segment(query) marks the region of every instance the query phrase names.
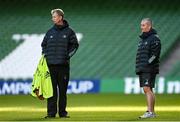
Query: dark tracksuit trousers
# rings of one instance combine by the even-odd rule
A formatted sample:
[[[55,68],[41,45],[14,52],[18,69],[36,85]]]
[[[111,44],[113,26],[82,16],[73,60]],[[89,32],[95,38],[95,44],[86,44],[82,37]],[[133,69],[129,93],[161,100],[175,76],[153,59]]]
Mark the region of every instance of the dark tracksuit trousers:
[[[69,64],[64,65],[60,65],[59,64],[55,65],[48,65],[52,81],[53,89],[53,97],[49,98],[48,97],[47,104],[47,112],[49,116],[55,116],[57,112],[58,111],[59,115],[59,116],[63,116],[67,115],[66,107],[67,103],[67,95],[66,97],[67,90],[69,79]],[[58,107],[57,106],[57,100],[58,102]],[[57,111],[57,107],[58,109]]]

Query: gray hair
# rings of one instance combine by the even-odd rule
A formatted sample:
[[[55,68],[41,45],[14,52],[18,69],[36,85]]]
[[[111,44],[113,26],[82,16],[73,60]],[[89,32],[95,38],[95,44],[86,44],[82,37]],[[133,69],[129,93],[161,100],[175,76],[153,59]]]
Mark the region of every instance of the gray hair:
[[[64,14],[63,10],[58,8],[59,9],[55,9],[51,10],[51,14],[57,13],[58,15],[63,17],[64,15]]]
[[[143,18],[142,21],[146,21],[152,28],[153,25],[153,21],[149,18]]]

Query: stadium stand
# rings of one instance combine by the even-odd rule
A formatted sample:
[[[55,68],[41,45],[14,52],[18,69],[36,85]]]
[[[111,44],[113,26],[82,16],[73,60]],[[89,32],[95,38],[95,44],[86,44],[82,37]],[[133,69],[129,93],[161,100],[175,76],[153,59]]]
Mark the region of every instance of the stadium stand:
[[[174,67],[172,71],[170,71],[167,75],[168,77],[179,78],[180,74],[180,70],[179,72],[180,68],[180,62],[178,62],[172,67]]]

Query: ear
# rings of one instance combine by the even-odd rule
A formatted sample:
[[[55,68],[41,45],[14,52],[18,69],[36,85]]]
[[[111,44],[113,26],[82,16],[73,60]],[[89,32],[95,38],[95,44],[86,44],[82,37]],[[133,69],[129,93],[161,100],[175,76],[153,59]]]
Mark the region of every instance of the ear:
[[[148,29],[151,30],[152,26],[149,25]]]
[[[62,16],[59,16],[60,20],[60,21],[64,18]]]

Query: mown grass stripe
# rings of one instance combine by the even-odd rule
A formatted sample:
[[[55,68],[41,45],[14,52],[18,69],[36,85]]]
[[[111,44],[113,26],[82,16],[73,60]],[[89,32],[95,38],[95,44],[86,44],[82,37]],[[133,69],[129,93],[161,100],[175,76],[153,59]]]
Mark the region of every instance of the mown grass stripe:
[[[93,111],[98,112],[106,112],[113,111],[111,112],[115,111],[113,112],[120,111],[135,111],[133,112],[140,111],[145,111],[146,109],[146,107],[140,106],[106,106],[108,107],[102,106],[89,106],[87,107],[68,107],[67,110],[73,112],[89,112]],[[0,112],[12,111],[27,112],[41,112],[46,111],[46,108],[40,108],[24,107],[1,107],[0,110]],[[180,112],[180,106],[159,106],[155,107],[156,111],[161,111],[176,112],[174,111]]]

